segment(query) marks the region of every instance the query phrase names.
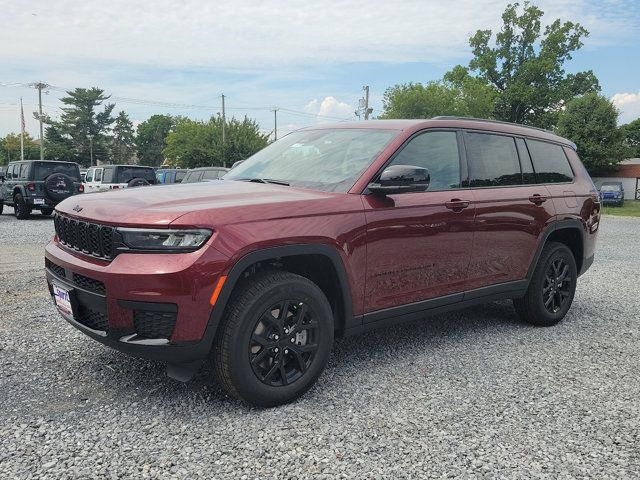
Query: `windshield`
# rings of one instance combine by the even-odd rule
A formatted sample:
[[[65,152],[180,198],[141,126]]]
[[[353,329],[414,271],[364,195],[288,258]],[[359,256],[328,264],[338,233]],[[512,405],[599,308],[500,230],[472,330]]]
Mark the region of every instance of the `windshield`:
[[[601,191],[606,192],[617,192],[621,191],[621,187],[618,185],[604,185],[601,187]]]
[[[391,140],[397,135],[397,131],[365,129],[324,129],[294,132],[268,146],[237,166],[224,176],[224,180],[247,180],[258,179],[285,182],[290,185],[326,191],[347,192],[357,179]]]
[[[41,181],[47,179],[45,178],[54,173],[64,174],[70,177],[76,181],[81,181],[80,173],[78,165],[74,163],[64,163],[42,162],[35,162],[34,168],[33,181]]]

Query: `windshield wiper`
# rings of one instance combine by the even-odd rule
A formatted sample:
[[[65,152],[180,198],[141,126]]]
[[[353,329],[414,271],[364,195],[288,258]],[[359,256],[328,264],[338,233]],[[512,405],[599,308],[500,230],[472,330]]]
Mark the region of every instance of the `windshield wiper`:
[[[279,185],[290,186],[291,185],[287,182],[280,180],[265,178],[242,178],[236,180],[258,183],[264,183],[275,184]]]

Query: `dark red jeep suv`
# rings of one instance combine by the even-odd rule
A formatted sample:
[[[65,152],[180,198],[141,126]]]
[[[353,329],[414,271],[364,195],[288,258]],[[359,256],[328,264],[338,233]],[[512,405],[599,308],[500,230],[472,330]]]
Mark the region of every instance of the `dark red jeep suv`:
[[[429,120],[375,121],[314,127],[291,133],[243,162],[218,182],[148,187],[70,198],[56,207],[55,237],[46,248],[46,276],[56,307],[73,326],[102,343],[129,354],[167,362],[169,376],[187,381],[208,358],[213,362],[215,375],[229,393],[258,406],[272,406],[293,400],[310,388],[325,368],[335,335],[345,335],[498,299],[512,299],[518,315],[534,325],[550,326],[560,321],[571,306],[578,277],[592,264],[600,207],[598,193],[570,141],[546,131],[493,121],[441,117]]]

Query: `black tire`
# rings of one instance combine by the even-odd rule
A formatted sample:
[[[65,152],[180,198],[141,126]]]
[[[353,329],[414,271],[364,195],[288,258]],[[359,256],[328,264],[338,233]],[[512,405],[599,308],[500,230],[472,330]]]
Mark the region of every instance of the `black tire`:
[[[53,212],[53,208],[41,208],[41,214],[45,216],[48,216],[52,214]]]
[[[21,193],[17,193],[14,197],[14,213],[16,218],[22,220],[29,218],[31,211],[29,207],[26,203]]]
[[[148,181],[146,179],[142,178],[134,178],[127,183],[127,187],[130,188],[150,185]]]
[[[2,201],[0,201],[0,216],[3,212],[4,202]]]
[[[333,342],[334,324],[332,309],[321,289],[307,278],[287,272],[269,271],[250,278],[235,291],[225,311],[225,315],[216,339],[212,356],[216,378],[228,393],[250,404],[261,407],[270,407],[291,402],[311,388],[324,369],[329,358]],[[282,323],[280,317],[287,318]]]
[[[526,294],[523,298],[513,300],[515,310],[522,319],[536,326],[554,326],[562,320],[571,306],[575,293],[577,281],[577,271],[576,262],[572,252],[566,245],[556,242],[549,242],[544,248],[534,272]]]

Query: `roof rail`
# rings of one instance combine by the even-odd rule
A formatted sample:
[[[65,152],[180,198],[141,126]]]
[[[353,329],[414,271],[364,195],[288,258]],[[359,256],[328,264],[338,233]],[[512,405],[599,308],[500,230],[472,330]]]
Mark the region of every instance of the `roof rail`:
[[[557,136],[557,134],[550,130],[532,126],[510,122],[496,120],[475,118],[473,117],[449,116],[436,116],[431,119],[438,120],[466,120],[471,121],[492,123],[523,127],[524,128],[528,128],[552,134]]]

